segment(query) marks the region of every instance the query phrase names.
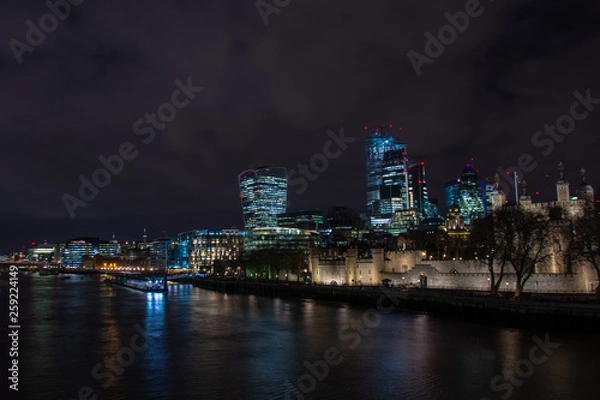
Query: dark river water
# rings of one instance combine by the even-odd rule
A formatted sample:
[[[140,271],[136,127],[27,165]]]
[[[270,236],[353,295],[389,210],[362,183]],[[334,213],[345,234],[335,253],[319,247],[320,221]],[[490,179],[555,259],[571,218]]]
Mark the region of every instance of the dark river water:
[[[399,313],[380,314],[366,308],[308,300],[289,300],[217,293],[182,284],[171,285],[166,294],[148,294],[127,288],[107,286],[98,278],[74,276],[66,281],[56,276],[21,276],[19,282],[19,399],[36,399],[367,399],[598,399],[600,376],[600,346],[598,333],[520,330],[470,322]],[[6,276],[1,280],[4,327],[8,325],[7,281]],[[3,335],[2,343],[5,360],[10,346],[7,335]],[[2,393],[7,393],[10,382],[4,378]]]

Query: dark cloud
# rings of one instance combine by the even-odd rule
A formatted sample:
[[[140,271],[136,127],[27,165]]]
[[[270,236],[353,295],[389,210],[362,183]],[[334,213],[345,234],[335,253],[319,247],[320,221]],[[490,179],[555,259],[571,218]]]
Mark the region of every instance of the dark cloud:
[[[9,0],[4,7],[0,32],[5,45],[0,52],[0,104],[0,178],[3,186],[1,249],[32,240],[63,240],[71,236],[95,234],[107,237],[114,228],[120,238],[137,238],[143,226],[150,226],[158,236],[167,224],[170,233],[193,228],[242,225],[236,174],[252,165],[277,164],[291,169],[323,149],[328,128],[338,132],[340,127],[357,140],[300,196],[290,191],[292,208],[348,204],[358,209],[364,206],[364,125],[401,124],[411,157],[428,160],[429,193],[443,201],[443,183],[457,176],[473,156],[482,176],[492,176],[498,167],[515,165],[520,154],[529,152],[540,165],[527,178],[532,189],[551,199],[558,160],[564,160],[574,187],[578,182],[577,170],[585,165],[590,183],[600,187],[600,169],[594,159],[600,122],[600,109],[593,112],[547,157],[531,145],[531,135],[569,110],[573,91],[590,89],[600,98],[598,79],[600,37],[597,24],[600,6],[589,1],[483,1],[484,14],[471,20],[469,28],[417,77],[406,55],[410,49],[423,53],[425,31],[435,33],[446,21],[443,13],[463,10],[465,1],[435,2],[381,0],[369,3],[362,1],[293,1],[265,27],[252,1],[87,1],[72,10],[72,14],[18,65],[7,43],[12,38],[24,41],[27,19],[37,21],[47,10],[43,2]],[[89,176],[99,167],[98,156],[115,154],[125,140],[134,143],[139,154],[86,209],[78,209],[76,220],[71,221],[61,201],[62,193],[76,193],[79,175]],[[135,121],[169,101],[177,80],[190,78],[205,90],[147,146],[131,131]]]

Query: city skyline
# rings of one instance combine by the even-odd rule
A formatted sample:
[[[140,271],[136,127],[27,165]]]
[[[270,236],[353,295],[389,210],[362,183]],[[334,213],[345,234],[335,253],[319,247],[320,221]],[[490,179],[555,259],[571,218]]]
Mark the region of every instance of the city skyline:
[[[238,175],[238,187],[240,191],[242,224],[238,225],[209,227],[204,225],[192,227],[192,231],[212,230],[217,231],[238,230],[242,232],[261,227],[263,228],[288,226],[288,216],[316,211],[323,213],[323,210],[316,208],[291,209],[284,206],[289,189],[287,187],[287,172],[285,168],[276,166],[264,166],[245,170]],[[503,192],[502,177],[497,173],[492,180],[488,177],[484,179],[478,176],[479,170],[473,169],[472,164],[466,164],[459,178],[446,182],[442,202],[446,203],[444,215],[452,206],[461,211],[467,226],[475,219],[468,217],[472,211],[479,219],[492,211],[491,190],[501,190],[506,204],[516,204]],[[579,195],[591,202],[598,202],[593,187],[587,180],[587,171],[583,167],[577,172],[578,180],[570,181],[566,175],[564,163],[560,162],[557,169],[557,179],[554,183],[554,198],[540,200],[538,191],[532,197],[526,189],[527,185],[526,180],[519,178],[517,183],[519,202],[526,196],[533,203],[559,202],[568,200]],[[137,234],[119,241],[121,243],[141,243],[150,240],[173,239],[185,233],[185,229],[168,233],[165,229],[149,237],[147,233],[147,228],[143,227]],[[103,237],[95,230],[88,235],[77,235],[57,240],[39,240],[25,243],[8,249],[7,253],[13,251],[50,243],[65,243],[87,238],[102,241]],[[417,197],[422,188],[417,186],[424,182],[425,162],[411,163],[411,171],[418,171],[416,175],[410,175],[411,182],[409,197]],[[413,200],[414,204],[411,208],[419,213],[418,219],[428,225],[423,219],[436,217],[423,212],[418,200]],[[397,235],[389,225],[381,226],[376,223],[377,218],[370,221],[370,229],[388,232]],[[254,192],[261,193],[265,188],[269,194],[262,201]],[[480,195],[481,204],[477,203],[473,205],[473,191]],[[362,209],[365,223],[369,222],[368,206]],[[117,243],[114,229],[109,243]],[[515,179],[514,174],[507,174],[505,182]],[[286,216],[283,226],[279,220],[278,215]],[[560,191],[557,187],[566,187],[566,191]],[[367,199],[370,187],[366,185]],[[330,204],[328,208],[335,207],[340,205]],[[370,143],[367,138],[365,142],[368,148]],[[249,226],[245,226],[247,220],[251,222]],[[432,212],[432,208],[428,208],[428,213]],[[450,185],[455,188],[450,192]],[[425,190],[425,196],[428,188],[424,186]],[[405,142],[402,149],[406,150]],[[474,187],[464,186],[465,183]],[[358,211],[350,208],[350,211]]]
[[[483,178],[492,177],[497,170],[521,164],[536,167],[524,174],[530,194],[540,191],[540,200],[553,199],[557,162],[564,161],[568,180],[577,182],[579,168],[586,167],[590,184],[597,187],[600,174],[594,155],[595,132],[599,131],[598,101],[595,15],[600,12],[597,5],[580,2],[529,2],[522,4],[484,4],[485,11],[431,64],[423,65],[418,77],[407,55],[410,49],[422,54],[427,32],[435,32],[461,4],[435,4],[428,6],[415,2],[367,7],[358,2],[345,2],[342,14],[338,3],[294,4],[264,26],[252,2],[236,7],[227,3],[216,5],[180,4],[167,8],[149,3],[144,18],[132,18],[139,10],[128,3],[119,5],[123,18],[112,22],[110,33],[102,22],[114,15],[112,4],[87,2],[70,10],[70,15],[31,52],[23,53],[22,63],[17,63],[10,45],[3,46],[0,78],[4,84],[0,172],[4,190],[0,200],[0,223],[14,228],[0,236],[0,248],[4,251],[32,239],[67,240],[72,237],[90,235],[109,236],[114,229],[120,238],[136,238],[144,226],[151,232],[173,233],[197,228],[242,227],[236,175],[253,165],[280,165],[290,170],[321,152],[331,130],[345,128],[346,137],[356,138],[301,195],[289,191],[291,210],[346,204],[359,211],[364,206],[364,125],[391,124],[404,127],[400,139],[409,145],[411,158],[427,162],[428,195],[443,204],[443,183],[456,177],[466,162],[477,166]],[[76,196],[82,175],[90,180],[104,158],[126,154],[120,173],[71,219],[61,198],[65,193]],[[26,41],[28,18],[36,23],[48,10],[43,4],[17,3],[7,8],[2,26],[3,38]],[[146,121],[145,113],[164,115],[175,108],[178,115],[164,126]],[[567,123],[572,109],[578,117],[572,130],[545,128]],[[166,56],[152,49],[165,48],[164,43],[178,43],[176,50]],[[144,35],[150,26],[160,28],[161,35]],[[203,24],[191,23],[200,15],[207,20]],[[378,19],[377,30],[365,22]]]
[[[245,230],[244,221],[244,200],[240,209],[238,203],[238,210],[232,210],[233,214],[240,214],[241,224],[234,223],[228,225],[218,221],[215,222],[211,225],[204,224],[196,225],[186,224],[184,230],[174,224],[170,225],[174,228],[168,231],[156,221],[148,220],[143,224],[136,227],[137,232],[130,230],[124,235],[125,237],[121,242],[135,242],[140,240],[146,233],[147,227],[151,225],[152,239],[169,236],[174,237],[182,232],[189,230],[204,229],[225,229],[229,228],[238,229],[242,231]],[[3,253],[7,254],[17,249],[21,250],[34,243],[39,244],[46,242],[55,243],[67,242],[78,237],[109,237],[108,234],[104,236],[89,223],[86,224],[86,220],[80,219],[83,224],[82,228],[78,230],[76,234],[68,236],[59,236],[51,230],[48,231],[50,235],[43,235],[45,238],[28,236],[18,244],[11,246],[4,246],[0,245],[0,249]],[[470,163],[466,163],[461,177],[445,183],[446,188],[442,191],[441,198],[431,198],[441,204],[446,203],[441,215],[443,216],[451,203],[456,203],[456,201],[449,202],[449,195],[447,186],[453,182],[458,185],[466,175],[473,175],[473,179],[478,179],[479,184],[481,185],[480,190],[485,192],[485,181],[492,179],[486,175],[485,178],[478,176],[479,170],[472,167]],[[555,175],[549,174],[548,179],[557,178],[557,180],[564,180],[571,185],[571,195],[574,195],[582,179],[588,183],[588,179],[585,176],[587,172],[582,175],[583,168],[576,171],[576,175],[574,177],[575,171],[571,171],[571,173],[565,173],[565,169],[569,171],[561,161],[556,169]],[[266,172],[268,176],[269,170],[280,171],[284,171],[282,176],[287,174],[285,167],[275,166],[264,166],[247,169],[238,175],[238,190],[241,190],[242,177],[251,173],[255,175],[261,171]],[[514,178],[514,173],[509,174],[507,171],[504,176],[500,176],[499,187],[512,189]],[[540,198],[540,191],[535,191],[532,197],[534,202],[554,201],[556,196],[556,192],[551,192],[547,198]],[[425,162],[415,162],[406,158],[410,163],[409,172],[425,167]],[[290,201],[287,201],[287,208],[278,211],[289,212],[294,212],[311,209],[311,207],[296,208],[290,207]],[[409,188],[411,201],[416,192],[414,192],[415,188],[414,183],[415,179],[411,175],[409,179],[411,180]],[[359,207],[353,210],[363,212],[366,218],[369,216],[368,207],[363,205],[363,208]],[[330,204],[320,207],[312,207],[312,209],[318,209],[323,211],[332,206],[338,206],[343,204]],[[524,178],[520,176],[517,184],[519,196],[523,189],[521,182]],[[514,193],[509,193],[507,200],[508,203],[513,203]],[[402,149],[403,155],[407,148],[408,143],[399,143]],[[367,135],[364,142],[368,151],[370,137]],[[369,133],[379,135],[379,128],[374,128]],[[113,240],[115,233],[115,228],[107,228],[111,233]],[[288,198],[292,191],[289,187],[284,196]],[[264,186],[265,182],[257,182],[249,186],[254,186],[260,184]],[[466,224],[470,221],[465,212]],[[243,195],[238,192],[238,197],[243,200]],[[467,209],[467,205],[461,205],[461,209]],[[55,239],[49,241],[45,237],[52,237]],[[549,183],[554,189],[554,184],[551,180]],[[265,227],[270,225],[263,223],[261,226]],[[259,226],[255,221],[253,227]],[[416,209],[419,209],[419,205],[415,204]],[[272,219],[273,215],[265,216]],[[351,204],[351,202],[347,202],[345,206]],[[380,154],[383,157],[387,152]],[[367,194],[370,187],[367,186]],[[384,141],[387,136],[383,135]],[[470,162],[475,160],[471,157]],[[367,162],[364,166],[368,168]],[[274,175],[282,174],[278,172]],[[23,233],[27,236],[27,231]],[[368,130],[366,126],[364,130]],[[143,231],[143,235],[139,234]]]
[[[600,126],[600,2],[547,0],[364,1],[306,0],[103,0],[7,0],[0,16],[0,253],[0,281],[8,332],[1,341],[5,352],[5,393],[22,399],[334,399],[584,399],[597,397],[597,334],[600,330],[600,164],[596,156]]]

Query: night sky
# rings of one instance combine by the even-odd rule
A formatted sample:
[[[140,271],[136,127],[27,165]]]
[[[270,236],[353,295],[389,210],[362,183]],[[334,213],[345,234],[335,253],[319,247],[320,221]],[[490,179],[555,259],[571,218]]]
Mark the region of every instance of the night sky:
[[[24,52],[20,64],[10,44],[12,39],[27,44],[28,19],[38,26],[41,17],[50,11],[42,0],[5,0],[1,14],[0,93],[0,179],[0,250],[5,251],[32,241],[62,241],[85,235],[108,239],[114,229],[119,240],[137,240],[146,226],[151,237],[203,228],[243,227],[237,180],[238,173],[252,166],[277,165],[292,169],[324,150],[329,130],[356,139],[300,194],[290,187],[289,210],[346,204],[360,211],[365,205],[364,125],[400,125],[411,159],[427,161],[429,194],[443,203],[443,183],[458,176],[470,159],[482,178],[493,175],[499,167],[517,166],[520,155],[528,152],[538,167],[525,175],[530,193],[540,191],[539,200],[553,200],[558,161],[564,161],[573,192],[580,181],[578,170],[586,166],[589,184],[600,188],[600,167],[596,161],[600,118],[600,100],[553,149],[532,145],[534,133],[570,111],[575,91],[600,99],[600,3],[588,1],[483,1],[466,29],[417,75],[407,55],[411,50],[425,55],[426,31],[436,36],[440,27],[449,23],[443,14],[465,11],[465,1],[380,0],[376,1],[293,0],[263,21],[253,0],[149,1],[85,0],[37,45]],[[61,198],[66,193],[78,197],[79,175],[89,177],[102,166],[97,157],[115,155],[124,142],[131,142],[137,154],[85,208],[78,208],[72,220]],[[204,88],[152,139],[134,134],[133,125],[147,113],[156,113],[161,103],[170,102],[178,79],[184,86],[189,77],[193,85]]]

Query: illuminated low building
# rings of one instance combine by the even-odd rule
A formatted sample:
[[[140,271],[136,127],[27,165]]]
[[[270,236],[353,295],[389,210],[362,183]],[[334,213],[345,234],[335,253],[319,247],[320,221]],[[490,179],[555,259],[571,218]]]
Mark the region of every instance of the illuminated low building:
[[[395,235],[408,232],[412,228],[416,227],[420,222],[420,216],[421,214],[419,210],[415,208],[416,209],[401,210],[397,210],[394,214],[391,221],[390,228],[386,229],[386,231]]]
[[[42,261],[46,262],[57,261],[60,259],[60,246],[53,244],[35,244],[28,250],[27,260],[37,262]]]
[[[229,264],[233,263],[240,258],[244,242],[244,233],[237,229],[224,229],[220,230],[196,230],[179,234],[177,239],[178,249],[176,256],[176,261],[180,268],[188,268],[200,272],[214,273],[216,264]]]
[[[320,234],[315,231],[292,228],[270,227],[266,228],[256,228],[248,232],[244,241],[244,257],[246,261],[246,273],[250,276],[257,276],[270,279],[290,279],[292,274],[298,281],[302,275],[307,279],[310,275],[308,268],[308,259],[311,248],[320,246]]]
[[[82,259],[84,256],[88,256],[92,257],[99,254],[99,246],[100,240],[97,238],[76,238],[69,241],[65,246],[63,251],[62,264],[68,267],[81,268],[82,266]]]

